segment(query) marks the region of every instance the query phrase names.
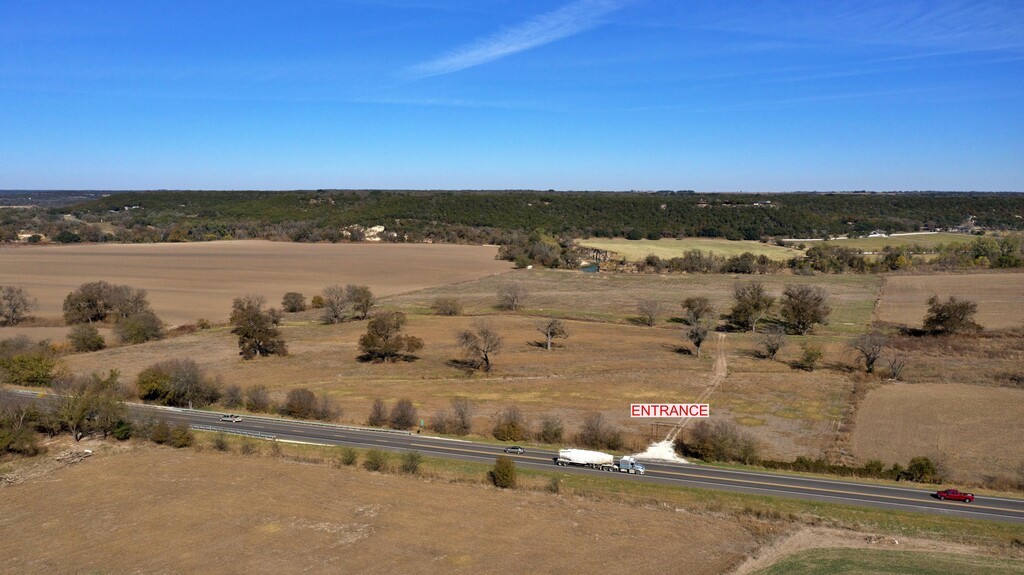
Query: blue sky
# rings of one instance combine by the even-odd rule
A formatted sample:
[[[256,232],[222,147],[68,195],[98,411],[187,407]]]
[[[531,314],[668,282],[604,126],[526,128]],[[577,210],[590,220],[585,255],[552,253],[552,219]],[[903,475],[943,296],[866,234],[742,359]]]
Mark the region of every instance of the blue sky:
[[[0,188],[148,189],[153,188],[256,189],[338,188],[650,190],[747,191],[835,190],[1024,190],[1024,1],[805,1],[533,0],[114,1],[0,0]]]

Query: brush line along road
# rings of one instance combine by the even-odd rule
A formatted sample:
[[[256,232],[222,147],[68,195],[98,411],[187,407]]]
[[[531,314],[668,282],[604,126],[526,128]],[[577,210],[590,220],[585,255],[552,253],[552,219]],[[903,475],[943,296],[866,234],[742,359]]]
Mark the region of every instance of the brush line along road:
[[[587,468],[557,467],[552,463],[556,452],[530,449],[523,455],[510,455],[520,467],[559,473],[570,473],[608,477],[620,476],[623,481],[642,481],[682,487],[691,487],[896,510],[923,512],[954,517],[991,520],[1024,524],[1024,500],[981,496],[973,503],[939,501],[933,496],[935,491],[743,470],[717,468],[694,464],[679,464],[644,461],[648,473],[643,476],[612,474]],[[228,432],[269,435],[283,441],[379,449],[396,452],[415,450],[427,456],[491,464],[504,446],[400,433],[394,433],[292,420],[246,416],[239,422],[221,422],[219,413],[128,404],[136,415]],[[12,392],[23,398],[40,396],[29,392]]]

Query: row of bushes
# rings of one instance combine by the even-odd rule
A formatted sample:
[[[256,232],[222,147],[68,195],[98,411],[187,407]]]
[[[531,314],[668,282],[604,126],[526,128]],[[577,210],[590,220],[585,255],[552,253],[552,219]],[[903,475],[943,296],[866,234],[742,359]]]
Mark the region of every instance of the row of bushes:
[[[737,462],[745,464],[758,464],[771,469],[897,480],[938,483],[942,480],[935,463],[927,457],[913,457],[905,468],[897,463],[888,468],[879,460],[870,460],[862,466],[851,466],[831,463],[823,459],[811,459],[802,455],[791,461],[765,460],[760,459],[760,446],[751,435],[741,430],[734,424],[724,421],[707,422],[703,421],[697,423],[688,435],[677,438],[675,448],[680,455],[715,462]]]

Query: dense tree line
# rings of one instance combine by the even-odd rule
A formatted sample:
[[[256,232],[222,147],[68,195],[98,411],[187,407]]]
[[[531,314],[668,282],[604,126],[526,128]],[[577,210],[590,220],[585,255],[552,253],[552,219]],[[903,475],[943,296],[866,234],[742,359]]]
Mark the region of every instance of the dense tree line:
[[[117,193],[72,206],[5,211],[0,226],[5,240],[27,227],[53,238],[67,230],[66,241],[112,241],[131,242],[261,238],[297,241],[340,241],[361,239],[359,226],[385,225],[384,241],[431,241],[509,244],[509,234],[541,232],[552,237],[584,236],[646,238],[691,236],[757,240],[766,237],[821,237],[840,235],[862,235],[878,228],[892,232],[960,226],[970,214],[978,226],[989,229],[1024,229],[1024,195],[981,193],[860,193],[698,194],[516,191],[490,192],[312,191],[277,192],[178,191]],[[114,233],[103,232],[97,224],[113,224]]]

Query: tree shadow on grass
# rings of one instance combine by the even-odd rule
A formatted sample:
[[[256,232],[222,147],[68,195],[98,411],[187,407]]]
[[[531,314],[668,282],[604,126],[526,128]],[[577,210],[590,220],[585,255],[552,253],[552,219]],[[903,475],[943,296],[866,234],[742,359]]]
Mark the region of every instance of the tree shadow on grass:
[[[364,354],[357,356],[357,360],[364,363],[384,363],[388,362],[395,363],[399,362],[408,363],[414,362],[420,359],[419,356],[408,354],[400,354],[396,356],[388,357],[382,357],[370,354]]]

